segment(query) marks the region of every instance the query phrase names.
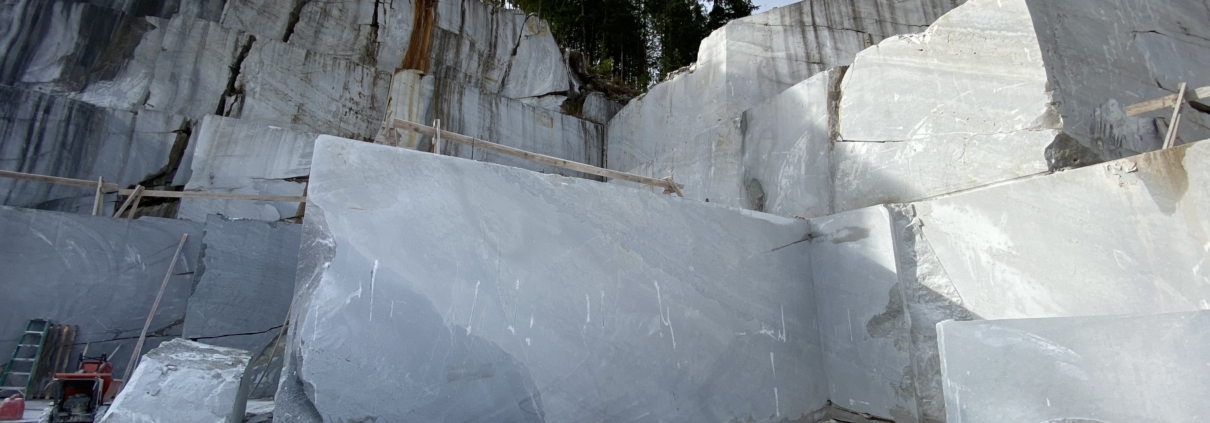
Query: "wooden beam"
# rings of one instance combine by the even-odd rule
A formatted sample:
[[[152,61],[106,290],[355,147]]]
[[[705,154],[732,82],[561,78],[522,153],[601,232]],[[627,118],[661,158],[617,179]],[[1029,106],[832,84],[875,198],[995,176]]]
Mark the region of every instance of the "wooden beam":
[[[1173,113],[1162,149],[1174,147],[1181,119],[1181,114],[1184,102],[1187,84],[1183,82],[1179,84],[1177,96],[1173,107]]]
[[[1132,105],[1126,108],[1126,112],[1128,116],[1136,116],[1174,106],[1178,101],[1179,93]],[[1184,100],[1210,100],[1210,86],[1194,89],[1191,97],[1190,95]]]
[[[95,216],[100,216],[102,212],[104,198],[105,192],[105,183],[103,177],[99,177],[99,178],[96,184],[96,188],[93,208],[92,213]]]
[[[636,175],[593,166],[550,156],[542,155],[447,131],[439,131],[435,128],[399,119],[394,119],[394,127],[430,136],[440,136],[442,140],[467,145],[505,155],[524,159],[548,165],[594,175],[658,187],[677,192],[681,190],[683,185],[664,180]]]
[[[138,197],[140,197],[145,188],[141,185],[138,185],[134,190],[128,197],[114,214],[113,217],[121,217],[122,213],[135,202]]]
[[[219,193],[215,192],[142,190],[140,197],[179,198],[206,198],[213,199],[288,202],[297,202],[301,203],[306,201],[306,196],[286,196],[251,194]],[[97,188],[98,182],[9,171],[0,170],[0,177],[72,186],[91,188]],[[138,189],[121,189],[115,184],[106,182],[102,184],[105,193],[117,193],[121,195],[131,195]]]

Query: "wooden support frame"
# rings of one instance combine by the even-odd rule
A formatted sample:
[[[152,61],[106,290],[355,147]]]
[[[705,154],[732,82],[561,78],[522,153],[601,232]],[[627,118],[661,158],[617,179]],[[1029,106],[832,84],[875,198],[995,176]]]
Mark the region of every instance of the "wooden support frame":
[[[1178,131],[1181,119],[1181,115],[1185,99],[1187,84],[1182,82],[1179,86],[1175,102],[1173,106],[1173,113],[1163,145],[1161,149],[1167,149],[1175,146]]]
[[[393,125],[396,128],[407,130],[424,135],[439,137],[443,140],[471,146],[500,154],[524,159],[561,168],[604,177],[618,179],[665,189],[683,196],[682,191],[685,185],[673,183],[670,178],[662,180],[598,167],[545,155],[538,154],[471,137],[464,135],[446,131],[416,123],[395,118]]]
[[[137,200],[143,197],[172,198],[203,198],[229,200],[269,201],[278,202],[294,202],[303,203],[307,200],[305,196],[283,196],[252,194],[218,193],[212,192],[184,191],[169,191],[143,190],[134,204],[137,208]],[[0,176],[9,178],[88,188],[98,188],[105,193],[116,193],[120,195],[132,195],[136,189],[121,189],[115,184],[101,181],[95,182],[84,180],[31,174],[19,172],[0,170]],[[94,203],[94,213],[97,207]]]
[[[121,217],[122,213],[129,207],[136,202],[139,197],[141,197],[144,188],[142,185],[138,185],[131,194],[126,200],[119,208],[114,214],[113,217]],[[131,215],[133,215],[133,209],[138,207],[135,204],[134,208],[131,208]]]

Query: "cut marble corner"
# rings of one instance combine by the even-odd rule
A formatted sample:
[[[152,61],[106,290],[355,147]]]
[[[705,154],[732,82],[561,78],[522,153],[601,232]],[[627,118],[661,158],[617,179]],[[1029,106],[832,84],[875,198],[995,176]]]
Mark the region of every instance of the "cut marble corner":
[[[295,307],[284,379],[276,400],[279,412],[328,420],[369,417],[400,420],[438,410],[447,422],[468,419],[581,420],[594,413],[585,398],[615,398],[604,402],[629,405],[611,411],[620,418],[661,415],[696,421],[691,415],[761,416],[762,421],[813,416],[827,403],[811,293],[806,247],[799,242],[809,233],[807,222],[640,193],[621,187],[323,136],[317,140]],[[369,393],[353,401],[336,401],[333,395],[355,382]],[[429,345],[459,357],[456,365],[434,364]],[[600,383],[599,367],[579,363],[602,360],[608,364],[615,383]],[[332,331],[339,331],[345,348],[327,349]],[[378,177],[353,181],[349,169]],[[393,357],[389,366],[377,366],[384,352]],[[409,395],[435,389],[441,396]],[[416,382],[400,386],[401,377]],[[389,401],[373,393],[390,393]]]
[[[1191,311],[1180,313],[1145,315],[1076,317],[964,322],[946,321],[937,326],[946,393],[947,421],[953,423],[1085,421],[1093,422],[1136,421],[1197,422],[1210,413],[1210,407],[1203,399],[1210,389],[1204,374],[1205,358],[1210,352],[1210,311]]]

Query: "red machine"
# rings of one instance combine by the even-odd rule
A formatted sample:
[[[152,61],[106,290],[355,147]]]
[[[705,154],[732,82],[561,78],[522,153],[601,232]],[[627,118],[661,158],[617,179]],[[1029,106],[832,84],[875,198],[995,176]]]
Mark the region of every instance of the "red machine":
[[[48,423],[92,423],[95,419],[107,391],[113,386],[112,365],[104,353],[99,357],[88,358],[80,355],[79,371],[72,373],[57,373],[54,378],[54,399],[50,407]]]

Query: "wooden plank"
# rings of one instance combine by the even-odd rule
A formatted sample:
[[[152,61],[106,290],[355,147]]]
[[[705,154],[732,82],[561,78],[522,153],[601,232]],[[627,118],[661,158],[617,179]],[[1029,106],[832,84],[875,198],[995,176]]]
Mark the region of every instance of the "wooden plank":
[[[135,199],[139,197],[144,189],[143,185],[138,185],[134,190],[127,198],[119,208],[114,214],[113,217],[121,217],[122,213],[127,210],[127,208],[131,206],[135,200]]]
[[[1178,98],[1178,94],[1173,94],[1164,97],[1132,105],[1126,108],[1126,112],[1128,116],[1136,116],[1147,113],[1164,109],[1177,104]],[[1210,99],[1210,86],[1194,89],[1192,95],[1188,97],[1187,100],[1205,100]]]
[[[188,237],[187,233],[183,234],[172,258],[155,300],[147,317],[144,325],[140,333],[130,360],[122,378],[122,383],[123,389],[128,383],[131,375],[138,363],[139,355],[144,344],[147,332],[162,299],[164,292],[171,277],[177,261]]]
[[[306,202],[306,196],[285,196],[250,194],[218,193],[214,192],[182,191],[169,191],[143,190],[140,197],[177,198],[200,198],[236,200],[291,202]],[[96,188],[99,183],[91,181],[0,170],[0,177],[88,188]],[[132,195],[136,189],[121,189],[115,184],[103,183],[104,193],[117,193],[121,195]]]
[[[538,154],[467,136],[447,131],[440,131],[431,127],[399,119],[394,119],[394,127],[430,136],[441,136],[442,140],[467,145],[501,154],[524,159],[561,168],[599,176],[659,187],[673,191],[679,191],[684,186],[664,180],[646,177],[597,167],[585,164],[549,156]]]
[[[1181,119],[1181,114],[1185,99],[1185,96],[1187,85],[1183,82],[1179,84],[1178,91],[1173,108],[1174,108],[1173,113],[1163,146],[1163,149],[1171,148],[1175,143]]]
[[[142,198],[144,190],[139,190],[143,187],[141,185],[136,187],[136,192],[132,193],[131,196],[133,198],[133,202],[128,212],[127,219],[134,219],[140,202]]]
[[[96,189],[93,208],[93,216],[100,216],[102,212],[103,203],[105,191],[105,185],[103,177],[99,177],[96,185]]]

